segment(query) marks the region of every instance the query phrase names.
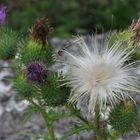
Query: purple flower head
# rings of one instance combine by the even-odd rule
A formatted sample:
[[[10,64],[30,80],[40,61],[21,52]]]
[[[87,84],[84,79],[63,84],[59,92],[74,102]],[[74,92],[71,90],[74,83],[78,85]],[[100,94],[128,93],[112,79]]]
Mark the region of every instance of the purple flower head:
[[[2,6],[0,8],[0,24],[1,26],[4,22],[6,17],[6,7]]]
[[[41,85],[45,83],[48,77],[48,71],[44,65],[38,62],[34,62],[32,63],[27,66],[27,80],[35,84]]]

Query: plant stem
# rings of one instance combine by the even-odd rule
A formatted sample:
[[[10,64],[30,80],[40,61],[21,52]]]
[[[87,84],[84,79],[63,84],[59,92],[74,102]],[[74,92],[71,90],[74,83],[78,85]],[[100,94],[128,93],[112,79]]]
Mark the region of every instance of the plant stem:
[[[87,120],[80,115],[78,110],[76,109],[71,105],[66,105],[67,109],[73,114],[81,120],[87,124],[89,123]]]
[[[49,122],[49,119],[47,117],[47,113],[43,110],[42,109],[41,113],[48,128],[50,135],[51,139],[49,140],[56,140],[55,137],[55,135],[52,122]]]
[[[95,119],[96,125],[99,130],[100,127],[100,115],[99,108],[98,104],[95,108]]]
[[[99,132],[99,135],[97,132],[96,135],[97,140],[104,140],[104,137],[102,131],[100,127],[100,112],[99,105],[96,105],[95,110],[95,123],[97,128]]]
[[[80,128],[73,131],[71,131],[63,136],[63,137],[58,140],[66,140],[66,138],[67,138],[82,131],[88,128],[86,127],[84,128]]]
[[[37,107],[38,110],[41,114],[48,128],[48,129],[50,136],[50,140],[56,140],[54,131],[53,127],[53,123],[49,121],[48,116],[48,115],[45,111],[45,109],[41,109],[43,108],[39,106],[39,105],[32,101],[32,104],[36,107]]]
[[[76,112],[80,111],[74,108],[74,107],[70,105],[66,105],[67,109],[70,109],[68,110],[83,122],[89,126],[89,129],[93,129],[94,131],[97,135],[95,136],[97,136],[97,140],[102,140],[101,137],[101,131],[96,127],[98,126],[96,126],[92,123],[87,121],[84,117],[80,116],[82,115]]]

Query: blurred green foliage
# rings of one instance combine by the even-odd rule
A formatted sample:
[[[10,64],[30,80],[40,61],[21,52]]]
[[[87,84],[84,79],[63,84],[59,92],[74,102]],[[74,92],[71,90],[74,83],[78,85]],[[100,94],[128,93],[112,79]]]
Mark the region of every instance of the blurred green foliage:
[[[132,19],[137,18],[139,10],[140,10],[140,0],[85,0],[31,0],[1,0],[1,3],[7,5],[9,12],[7,24],[19,30],[23,31],[27,31],[27,28],[31,27],[35,21],[38,17],[46,16],[48,17],[51,24],[54,28],[54,30],[53,34],[56,36],[63,37],[67,37],[72,34],[74,35],[75,34],[79,33],[81,34],[92,33],[97,30],[99,31],[97,32],[109,31],[113,29],[123,29],[127,27],[131,24]]]

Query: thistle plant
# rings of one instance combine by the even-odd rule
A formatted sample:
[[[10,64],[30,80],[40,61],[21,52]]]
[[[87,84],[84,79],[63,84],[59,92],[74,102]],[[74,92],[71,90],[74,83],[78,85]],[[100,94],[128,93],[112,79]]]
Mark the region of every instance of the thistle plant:
[[[0,31],[1,35],[0,40],[0,59],[7,60],[11,60],[16,71],[16,76],[13,81],[16,92],[24,99],[25,99],[30,103],[30,107],[35,111],[41,114],[46,124],[48,131],[42,136],[44,140],[66,140],[71,136],[79,133],[84,130],[95,132],[95,140],[113,140],[118,138],[131,132],[136,132],[138,128],[139,116],[137,105],[132,97],[136,94],[140,94],[140,90],[139,85],[140,79],[136,71],[139,69],[139,61],[137,61],[140,55],[139,48],[139,37],[138,33],[140,29],[140,24],[139,20],[132,23],[132,25],[126,30],[112,34],[106,43],[98,45],[95,39],[91,37],[89,43],[86,42],[83,37],[77,37],[71,44],[79,49],[76,53],[68,51],[67,49],[60,49],[57,54],[54,55],[53,48],[49,42],[49,36],[52,29],[45,18],[38,19],[31,29],[29,35],[25,40],[16,32],[6,28],[3,24],[6,16],[6,8],[2,7],[0,10],[0,24],[1,22]],[[53,123],[66,116],[70,116],[77,117],[78,121],[70,131],[60,138],[55,135],[54,124]],[[61,62],[67,67],[65,72],[58,70],[54,66],[64,54],[67,58]],[[86,104],[87,110],[87,115],[83,111],[82,107],[77,104],[83,102]],[[56,55],[57,60],[53,56]],[[59,112],[56,108],[60,108]]]

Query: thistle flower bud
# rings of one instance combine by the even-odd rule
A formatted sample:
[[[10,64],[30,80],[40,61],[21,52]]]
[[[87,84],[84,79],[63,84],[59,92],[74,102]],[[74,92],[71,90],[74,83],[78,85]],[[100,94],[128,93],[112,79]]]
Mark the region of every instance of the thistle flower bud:
[[[115,108],[111,110],[109,117],[109,121],[111,126],[118,132],[122,134],[125,134],[135,130],[136,128],[136,124],[137,126],[139,115],[138,117],[138,112],[136,106],[133,101],[127,100],[129,101],[123,102],[122,102],[115,107]]]
[[[2,6],[0,8],[0,24],[1,26],[4,22],[6,17],[6,7]]]
[[[38,42],[42,44],[43,46],[47,44],[47,42],[48,36],[52,29],[48,23],[49,22],[45,19],[47,18],[42,18],[40,19],[39,19],[33,27],[31,31],[31,35],[33,40]]]
[[[34,84],[42,85],[43,84],[47,81],[48,75],[48,71],[44,65],[38,62],[34,62],[30,64],[27,66],[27,73],[26,71],[27,79],[28,81]]]

